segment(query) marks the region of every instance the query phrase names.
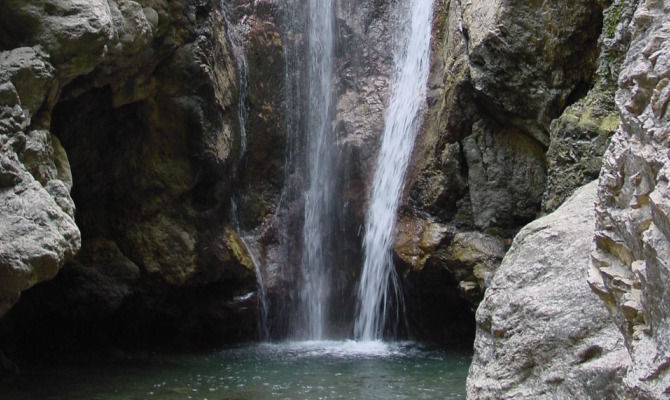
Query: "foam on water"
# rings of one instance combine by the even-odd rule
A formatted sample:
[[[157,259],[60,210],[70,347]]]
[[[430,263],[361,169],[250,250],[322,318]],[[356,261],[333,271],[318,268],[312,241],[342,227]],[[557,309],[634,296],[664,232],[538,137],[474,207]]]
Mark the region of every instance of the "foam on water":
[[[264,344],[269,351],[281,353],[289,353],[298,358],[305,357],[319,357],[324,356],[348,358],[351,357],[386,357],[403,354],[398,344],[380,341],[361,341],[347,340],[345,341],[301,341],[277,343],[270,343]]]

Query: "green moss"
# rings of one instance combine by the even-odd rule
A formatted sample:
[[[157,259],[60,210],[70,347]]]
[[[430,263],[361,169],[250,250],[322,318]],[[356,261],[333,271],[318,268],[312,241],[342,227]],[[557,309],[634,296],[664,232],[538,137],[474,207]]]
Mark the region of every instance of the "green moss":
[[[253,262],[247,250],[245,245],[240,238],[235,230],[231,227],[225,227],[225,241],[226,245],[240,265],[250,271],[254,271],[254,267]]]
[[[605,33],[608,38],[613,38],[620,20],[621,15],[623,11],[625,5],[625,1],[619,1],[607,15],[604,22],[605,26]]]

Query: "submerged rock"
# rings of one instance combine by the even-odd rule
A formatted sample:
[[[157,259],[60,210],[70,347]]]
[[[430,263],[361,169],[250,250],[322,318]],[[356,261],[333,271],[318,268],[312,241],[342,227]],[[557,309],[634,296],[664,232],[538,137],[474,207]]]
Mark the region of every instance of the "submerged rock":
[[[591,291],[586,280],[588,274],[597,183],[593,182],[580,189],[554,213],[533,222],[520,231],[493,279],[476,314],[477,330],[474,348],[475,352],[467,381],[468,398],[477,399],[601,398],[616,398],[622,396],[622,378],[631,359],[624,348],[624,341],[598,297]]]

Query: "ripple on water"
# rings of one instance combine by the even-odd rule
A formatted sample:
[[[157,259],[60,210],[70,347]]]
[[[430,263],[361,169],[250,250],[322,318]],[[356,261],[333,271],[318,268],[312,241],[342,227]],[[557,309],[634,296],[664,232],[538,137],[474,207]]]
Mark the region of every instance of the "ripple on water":
[[[38,366],[27,369],[18,380],[0,383],[0,399],[31,400],[35,399],[70,400],[201,399],[234,400],[275,399],[465,399],[465,379],[471,358],[470,354],[427,349],[413,342],[386,343],[379,341],[366,342],[346,341],[309,341],[302,342],[266,343],[243,346],[208,354],[171,356],[161,355],[130,360],[81,365]]]

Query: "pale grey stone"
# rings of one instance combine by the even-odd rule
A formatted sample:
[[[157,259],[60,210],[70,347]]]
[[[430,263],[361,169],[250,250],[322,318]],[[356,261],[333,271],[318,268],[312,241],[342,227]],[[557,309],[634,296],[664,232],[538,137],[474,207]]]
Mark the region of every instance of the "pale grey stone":
[[[468,399],[586,399],[617,398],[622,395],[622,378],[630,360],[623,344],[623,338],[611,320],[607,310],[588,286],[589,252],[592,244],[594,209],[597,183],[593,182],[580,189],[554,213],[530,223],[519,232],[492,281],[476,314],[477,330],[474,348],[475,352],[467,381]]]

